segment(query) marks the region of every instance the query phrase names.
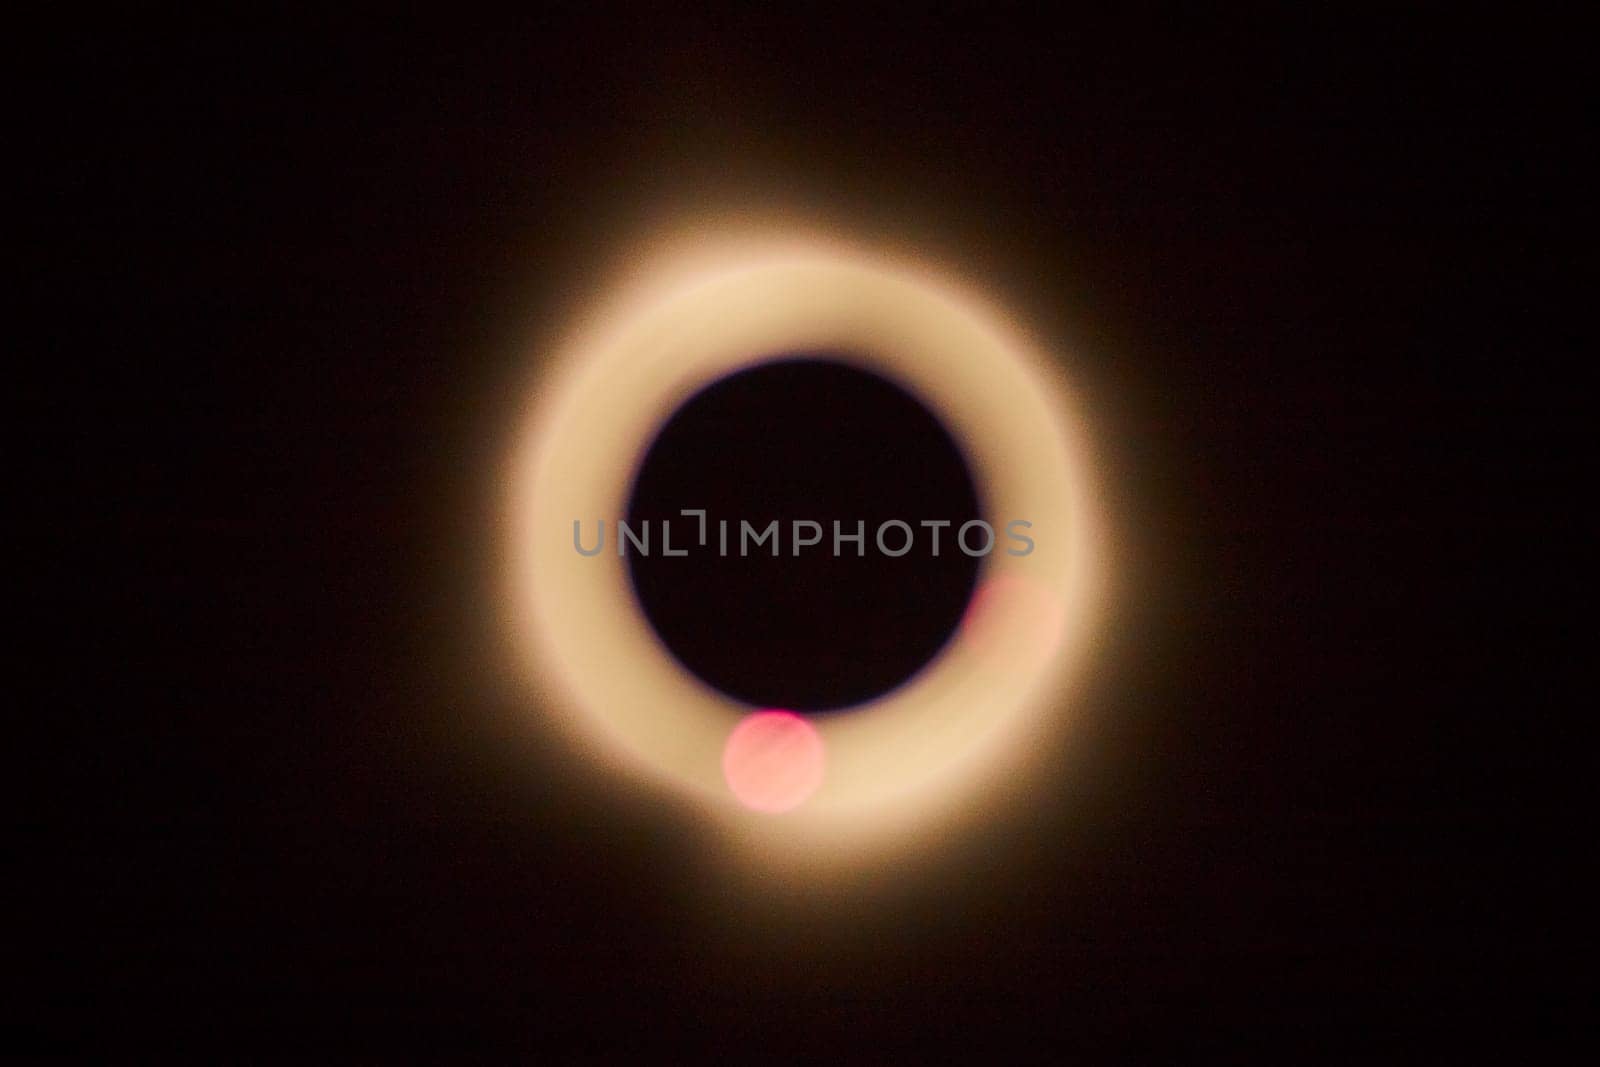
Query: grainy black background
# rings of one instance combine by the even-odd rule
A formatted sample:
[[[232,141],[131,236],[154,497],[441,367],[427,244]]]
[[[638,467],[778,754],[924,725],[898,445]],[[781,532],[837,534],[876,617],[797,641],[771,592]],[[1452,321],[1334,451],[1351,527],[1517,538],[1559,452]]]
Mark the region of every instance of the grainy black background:
[[[1581,691],[1563,613],[1588,398],[1571,378],[1582,337],[1562,294],[1590,208],[1571,196],[1580,122],[1573,28],[1445,9],[1316,24],[1044,21],[990,6],[918,13],[531,13],[513,23],[334,20],[291,25],[81,23],[23,37],[12,209],[24,330],[12,337],[23,518],[10,524],[22,585],[14,855],[9,1045],[44,1052],[220,1045],[240,1054],[520,1049],[645,1057],[671,1046],[785,1056],[889,1041],[923,1050],[1266,1052],[1397,1048],[1423,1059],[1445,1042],[1538,1046],[1576,1028],[1561,963],[1571,931],[1552,902],[1574,837],[1557,832]],[[697,826],[659,803],[614,805],[510,723],[526,704],[478,679],[497,664],[492,482],[517,406],[522,308],[557,306],[599,282],[598,247],[663,206],[718,206],[702,189],[728,182],[971,254],[959,266],[1017,298],[1039,329],[1077,338],[1130,580],[1096,676],[1100,708],[1073,737],[1073,770],[1036,809],[1002,819],[876,913],[850,911],[850,890],[790,890],[790,928],[741,923],[752,884],[686,891]]]

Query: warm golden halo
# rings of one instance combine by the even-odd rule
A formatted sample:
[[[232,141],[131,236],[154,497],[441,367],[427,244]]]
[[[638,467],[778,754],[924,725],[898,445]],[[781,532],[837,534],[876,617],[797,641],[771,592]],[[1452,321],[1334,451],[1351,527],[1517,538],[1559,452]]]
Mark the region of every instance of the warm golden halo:
[[[650,774],[736,820],[768,819],[775,833],[853,836],[870,827],[915,823],[951,806],[942,801],[979,783],[1054,721],[1071,714],[1063,690],[1091,637],[1104,576],[1102,534],[1083,428],[1054,364],[992,305],[926,267],[817,240],[789,239],[716,245],[702,237],[663,252],[636,273],[644,282],[581,321],[549,363],[518,437],[507,476],[509,608],[518,646],[550,706],[609,764]],[[850,713],[813,719],[827,754],[826,777],[802,807],[775,819],[751,814],[734,802],[722,773],[725,742],[749,708],[699,683],[661,647],[635,601],[624,560],[610,550],[586,559],[573,550],[572,524],[625,514],[631,474],[657,429],[688,396],[711,381],[776,353],[801,350],[854,352],[865,367],[907,384],[935,410],[966,451],[992,517],[1027,518],[1037,548],[1025,557],[991,553],[979,578],[979,592],[957,639],[908,684]]]

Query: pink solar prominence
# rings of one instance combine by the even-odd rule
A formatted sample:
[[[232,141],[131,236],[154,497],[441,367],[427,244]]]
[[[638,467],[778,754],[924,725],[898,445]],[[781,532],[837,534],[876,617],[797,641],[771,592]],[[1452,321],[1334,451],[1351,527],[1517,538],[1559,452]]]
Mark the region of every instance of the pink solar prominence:
[[[762,710],[746,716],[731,732],[725,746],[722,762],[725,780],[737,800],[749,809],[765,813],[779,813],[795,809],[807,800],[821,784],[824,771],[824,747],[821,737],[811,724],[795,713],[781,710]]]

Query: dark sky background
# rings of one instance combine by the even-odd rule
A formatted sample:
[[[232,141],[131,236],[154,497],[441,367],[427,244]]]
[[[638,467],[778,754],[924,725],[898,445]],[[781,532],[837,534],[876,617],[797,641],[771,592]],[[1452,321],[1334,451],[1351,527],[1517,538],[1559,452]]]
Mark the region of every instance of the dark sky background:
[[[12,208],[20,310],[41,326],[13,339],[24,517],[11,522],[26,618],[13,823],[11,1046],[60,1052],[220,1045],[234,1051],[573,1050],[638,1057],[667,1047],[842,1054],[858,1042],[897,1041],[915,1049],[1259,1052],[1539,1044],[1577,1028],[1561,967],[1572,930],[1551,903],[1579,837],[1562,834],[1575,717],[1589,706],[1558,600],[1569,587],[1591,401],[1572,379],[1581,336],[1560,285],[1577,267],[1578,71],[1570,27],[1446,14],[1313,25],[1044,24],[985,7],[903,17],[534,13],[514,24],[78,25],[29,39],[11,169],[25,184]],[[918,234],[1078,348],[1130,580],[1094,674],[1097,711],[1073,737],[1058,792],[995,822],[877,912],[853,911],[849,887],[806,892],[731,880],[713,910],[684,864],[701,830],[668,802],[615,804],[516,720],[531,698],[502,684],[493,553],[494,481],[524,380],[523,317],[599,285],[602,248],[663,206],[717,207],[717,182]],[[758,929],[744,897],[766,891],[789,900],[787,925]]]

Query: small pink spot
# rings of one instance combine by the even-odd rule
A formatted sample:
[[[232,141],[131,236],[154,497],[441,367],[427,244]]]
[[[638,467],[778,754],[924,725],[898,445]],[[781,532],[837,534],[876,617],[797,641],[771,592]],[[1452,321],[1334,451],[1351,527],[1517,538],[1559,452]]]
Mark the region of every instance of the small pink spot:
[[[1061,643],[1064,626],[1064,612],[1060,598],[1041,582],[1011,573],[1003,573],[984,582],[975,593],[960,624],[965,638],[987,654],[998,657],[1022,652],[1029,658],[1041,658],[1051,655]]]
[[[809,722],[792,712],[780,710],[765,710],[746,715],[732,731],[726,743],[722,760],[725,779],[737,800],[747,808],[766,813],[777,813],[792,810],[808,799],[821,783],[824,770],[824,747],[820,735]]]

